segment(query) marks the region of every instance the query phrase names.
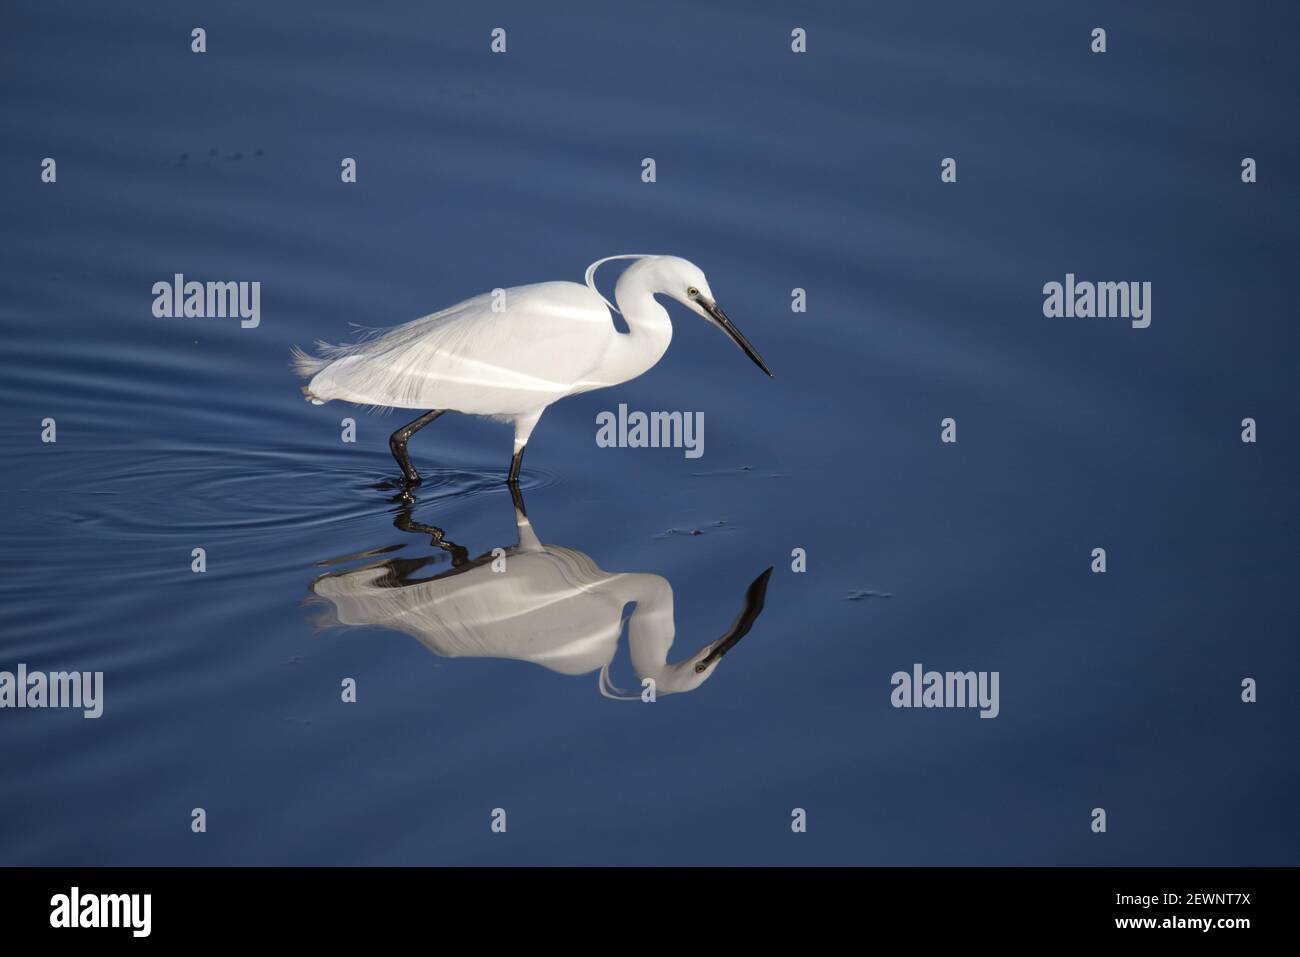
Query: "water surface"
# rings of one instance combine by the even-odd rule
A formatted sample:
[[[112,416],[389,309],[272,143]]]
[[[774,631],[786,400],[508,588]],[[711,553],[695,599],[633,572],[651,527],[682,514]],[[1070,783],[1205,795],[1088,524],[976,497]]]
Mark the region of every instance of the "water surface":
[[[684,4],[315,5],[296,11],[238,0],[207,8],[29,4],[5,13],[0,150],[6,228],[0,236],[0,439],[4,452],[0,667],[105,672],[105,715],[0,711],[0,862],[21,864],[554,863],[1253,864],[1297,862],[1297,496],[1295,264],[1295,8],[1287,4],[1005,4]],[[287,365],[290,346],[408,320],[497,286],[579,277],[595,258],[640,251],[677,253],[701,264],[721,302],[776,371],[769,381],[718,333],[678,308],[670,352],[643,378],[555,405],[533,434],[521,489],[537,540],[609,572],[658,577],[671,587],[675,660],[724,635],[758,574],[774,566],[762,614],[704,685],[648,705],[603,697],[596,673],[565,675],[525,660],[438,656],[411,634],[380,624],[324,627],[312,584],[328,572],[402,561],[415,582],[451,572],[454,556],[410,523],[439,528],[471,557],[517,544],[507,426],[447,415],[410,443],[427,481],[409,515],[375,484],[396,474],[385,439],[405,418],[305,403]],[[1065,276],[1153,282],[1153,324],[1043,318],[1041,286]],[[889,676],[913,666],[1001,673],[1000,714],[891,708]],[[153,317],[151,286],[174,275],[263,283],[261,324]],[[596,414],[628,407],[705,413],[705,453],[596,447]],[[638,688],[625,637],[609,678]],[[1110,52],[1089,54],[1088,31],[1107,26]],[[508,28],[508,54],[488,53],[492,27]],[[1239,182],[1241,157],[1258,159],[1260,182]],[[794,25],[808,28],[809,54],[789,52]],[[958,158],[958,183],[940,184],[939,160]],[[1239,702],[1242,677],[1259,680],[1259,703]],[[193,26],[208,29],[208,54],[188,51]],[[44,156],[58,159],[57,185],[38,181]],[[1089,833],[1092,808],[1108,809],[1108,833]],[[340,183],[341,158],[358,159],[358,183]],[[1244,416],[1260,423],[1256,445],[1238,440]],[[957,444],[939,443],[942,418],[958,420]],[[1088,572],[1096,546],[1108,549],[1107,574]],[[357,418],[358,442],[340,441],[342,417]],[[194,807],[207,809],[208,833],[190,833]],[[808,312],[790,312],[792,288],[807,289]],[[790,832],[794,807],[807,809],[808,833]],[[639,181],[645,156],[657,159],[657,183]],[[488,830],[496,807],[508,811],[506,835]],[[44,418],[57,420],[57,444],[39,441]],[[340,702],[342,679],[357,680],[357,703]],[[207,573],[191,573],[193,548],[206,549]]]

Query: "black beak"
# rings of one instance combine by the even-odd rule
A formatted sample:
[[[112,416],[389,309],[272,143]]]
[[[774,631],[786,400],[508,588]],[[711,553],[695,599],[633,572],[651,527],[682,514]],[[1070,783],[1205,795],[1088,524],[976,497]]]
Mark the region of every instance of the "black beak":
[[[730,650],[748,633],[764,607],[766,590],[773,570],[771,566],[756,578],[747,589],[744,606],[729,630],[714,646],[708,655],[696,664],[695,669],[696,673],[705,671],[714,661],[718,660]]]
[[[774,375],[759,354],[721,309],[717,306],[716,302],[701,297],[696,300],[712,319],[770,378]]]

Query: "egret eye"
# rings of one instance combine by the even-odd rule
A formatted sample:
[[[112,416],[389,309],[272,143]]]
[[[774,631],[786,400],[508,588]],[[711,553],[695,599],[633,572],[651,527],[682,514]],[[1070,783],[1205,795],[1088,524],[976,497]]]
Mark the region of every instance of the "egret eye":
[[[702,662],[698,662],[695,666],[695,673],[701,673],[705,671],[708,666]]]
[[[692,286],[687,289],[688,297],[693,298],[697,298],[699,295],[699,291],[697,287]]]

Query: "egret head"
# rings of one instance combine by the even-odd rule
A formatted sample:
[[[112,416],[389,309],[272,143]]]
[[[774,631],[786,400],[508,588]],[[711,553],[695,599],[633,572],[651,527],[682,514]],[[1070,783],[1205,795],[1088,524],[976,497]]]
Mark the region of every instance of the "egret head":
[[[636,259],[635,263],[627,269],[618,284],[621,290],[627,283],[639,292],[648,292],[652,295],[664,295],[677,301],[721,330],[768,375],[772,377],[772,372],[758,353],[718,305],[704,274],[698,266],[679,256],[623,254],[599,260],[587,268],[586,284],[599,294],[594,282],[595,271],[603,263],[616,259]]]
[[[673,256],[657,256],[650,267],[655,271],[656,291],[673,298],[721,330],[761,369],[771,377],[773,373],[759,354],[718,305],[704,274],[699,267],[685,259]]]
[[[706,277],[700,268],[686,259],[674,256],[654,256],[646,264],[653,275],[653,287],[656,293],[662,294],[674,299],[708,320],[709,315],[702,306],[702,301],[713,301],[713,295]]]

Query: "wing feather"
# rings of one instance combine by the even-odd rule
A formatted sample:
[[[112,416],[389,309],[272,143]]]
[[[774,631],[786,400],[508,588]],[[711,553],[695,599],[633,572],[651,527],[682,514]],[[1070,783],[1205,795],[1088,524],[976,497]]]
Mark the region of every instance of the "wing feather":
[[[319,344],[316,357],[296,350],[294,367],[311,381],[304,390],[312,401],[342,400],[378,407],[450,409],[475,414],[509,415],[535,411],[573,391],[598,366],[615,331],[610,313],[597,293],[575,283],[557,282],[504,289],[504,308],[497,312],[493,293],[482,294],[441,311],[343,345]]]

